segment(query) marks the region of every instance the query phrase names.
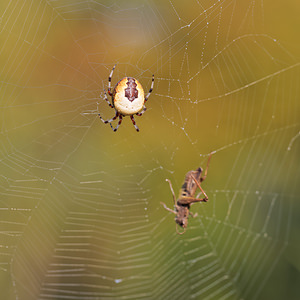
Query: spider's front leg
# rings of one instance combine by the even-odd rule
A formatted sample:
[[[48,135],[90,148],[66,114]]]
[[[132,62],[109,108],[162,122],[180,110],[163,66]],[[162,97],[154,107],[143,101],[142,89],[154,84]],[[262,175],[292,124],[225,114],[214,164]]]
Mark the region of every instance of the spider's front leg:
[[[109,76],[108,81],[108,93],[111,97],[112,96],[111,89],[111,80],[114,70],[116,66],[116,64],[115,64]]]
[[[153,90],[154,84],[154,75],[152,75],[152,79],[151,86],[148,93],[145,98],[144,102],[146,102],[148,99]]]

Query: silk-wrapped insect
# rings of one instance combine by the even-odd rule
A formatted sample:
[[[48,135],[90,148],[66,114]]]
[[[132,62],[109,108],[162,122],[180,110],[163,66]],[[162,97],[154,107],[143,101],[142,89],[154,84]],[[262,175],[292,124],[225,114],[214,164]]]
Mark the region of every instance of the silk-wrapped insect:
[[[204,174],[201,167],[194,171],[190,171],[186,174],[184,182],[180,190],[178,199],[177,200],[173,189],[171,181],[167,178],[166,180],[169,184],[171,192],[172,192],[175,210],[168,208],[164,202],[160,202],[165,209],[175,214],[176,229],[176,233],[181,234],[185,233],[188,223],[188,216],[195,217],[198,215],[196,214],[194,215],[190,210],[192,204],[198,202],[208,202],[208,197],[204,190],[202,189],[201,184],[206,178],[210,160],[213,153],[211,153],[208,159],[206,168]],[[204,197],[202,198],[195,198],[195,194],[198,187],[200,189]],[[182,232],[178,232],[178,225],[182,227],[185,230]]]

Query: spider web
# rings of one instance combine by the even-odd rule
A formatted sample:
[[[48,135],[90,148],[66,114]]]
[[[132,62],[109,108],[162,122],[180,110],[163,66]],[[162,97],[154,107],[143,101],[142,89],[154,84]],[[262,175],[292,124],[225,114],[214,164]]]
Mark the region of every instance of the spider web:
[[[293,299],[299,298],[299,240],[297,236],[299,212],[299,143],[300,139],[299,106],[299,6],[295,1],[282,4],[266,1],[158,1],[65,1],[61,0],[9,1],[1,1],[0,36],[1,77],[0,212],[0,288],[3,299]],[[112,80],[112,85],[125,76],[133,76],[139,80],[147,93],[151,83],[151,75],[155,74],[154,90],[149,99],[146,114],[135,118],[141,132],[136,132],[128,116],[115,133],[97,117],[99,111],[106,120],[115,114],[105,101],[103,89],[107,88],[109,72],[117,64]],[[199,216],[190,219],[186,234],[176,235],[173,216],[159,204],[162,200],[172,209],[172,197],[166,178],[171,180],[176,193],[188,171],[205,166],[209,155],[213,151],[207,178],[202,185],[209,198],[209,202],[193,205],[191,210]]]

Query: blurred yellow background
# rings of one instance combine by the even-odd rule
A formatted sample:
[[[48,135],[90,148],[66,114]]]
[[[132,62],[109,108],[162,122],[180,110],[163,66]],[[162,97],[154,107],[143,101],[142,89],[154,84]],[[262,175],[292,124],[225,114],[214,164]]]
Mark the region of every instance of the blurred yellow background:
[[[0,221],[1,227],[0,250],[0,289],[4,299],[299,299],[299,217],[300,133],[299,51],[300,5],[298,1],[277,2],[229,1],[59,1],[2,1],[0,5],[1,150],[0,159]],[[122,77],[131,76],[139,80],[147,94],[151,83],[151,75],[155,75],[154,90],[146,104],[147,110],[142,117],[134,117],[141,132],[136,132],[128,116],[116,133],[98,119],[98,111],[107,120],[116,114],[103,99],[113,64],[117,64],[112,80],[113,87]],[[209,196],[209,202],[193,205],[191,210],[199,216],[190,220],[185,235],[176,235],[174,217],[162,208],[160,200],[172,208],[172,196],[165,178],[170,179],[177,194],[187,172],[206,165],[208,154],[215,150],[203,188]]]

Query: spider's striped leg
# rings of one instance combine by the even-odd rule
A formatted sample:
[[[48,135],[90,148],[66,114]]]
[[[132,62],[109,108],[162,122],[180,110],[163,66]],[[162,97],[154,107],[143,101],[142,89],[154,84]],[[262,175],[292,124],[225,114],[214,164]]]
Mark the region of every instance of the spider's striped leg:
[[[135,114],[138,116],[142,116],[143,114],[147,109],[145,106],[144,104],[143,109],[141,112]]]
[[[119,117],[119,121],[116,127],[114,129],[113,126],[112,127],[111,122],[110,125],[114,132],[116,132],[121,124],[122,122],[122,117],[123,119],[122,115],[117,113]]]
[[[139,132],[139,130],[138,126],[137,126],[134,118],[132,114],[130,117],[133,124],[137,132]]]
[[[105,100],[112,109],[113,107],[113,105],[109,102],[106,91],[104,88],[104,98]]]
[[[115,64],[109,76],[108,81],[108,93],[111,97],[112,96],[111,89],[111,80],[114,70],[116,66],[116,64]]]
[[[102,122],[106,124],[111,122],[116,119],[119,115],[119,114],[116,110],[116,113],[114,117],[108,120],[104,120],[101,116],[99,113],[98,115]]]
[[[152,77],[152,81],[150,89],[146,97],[145,98],[145,103],[147,101],[150,95],[153,90],[154,84],[154,74]]]

